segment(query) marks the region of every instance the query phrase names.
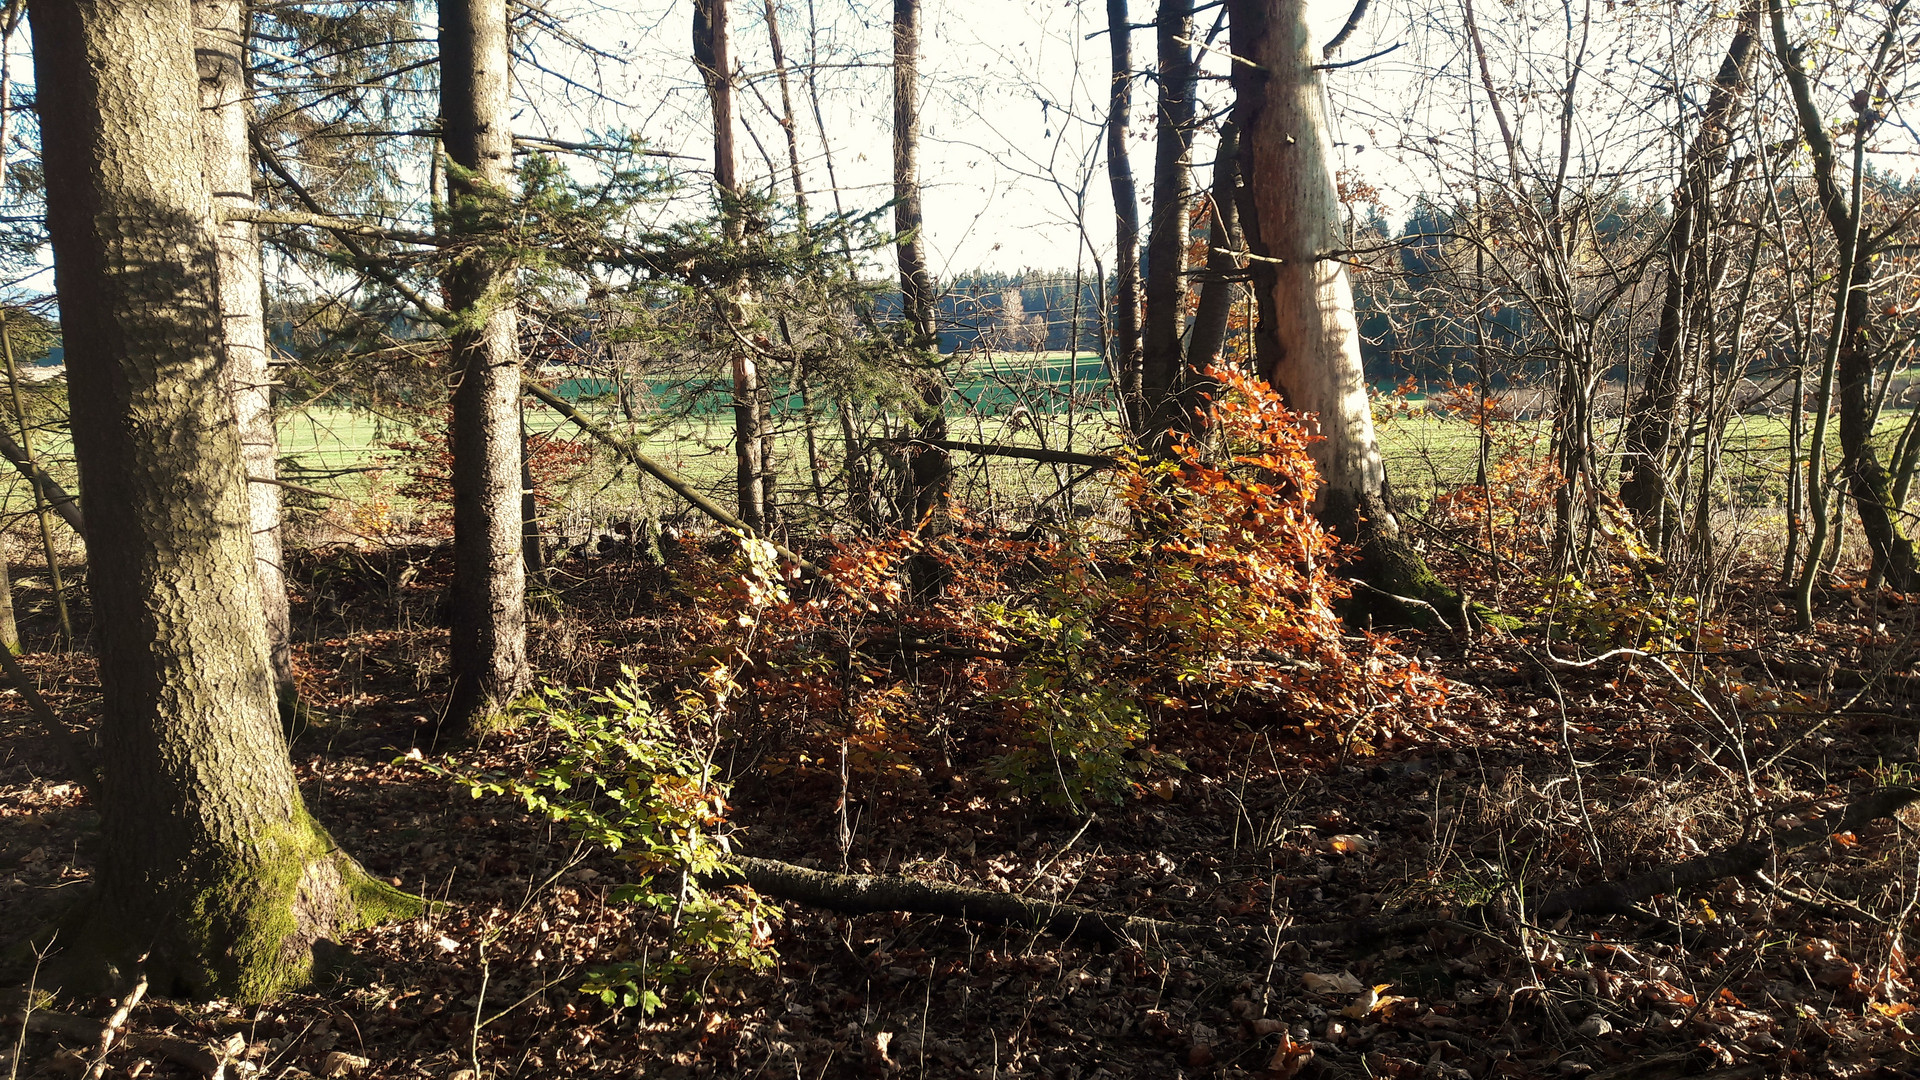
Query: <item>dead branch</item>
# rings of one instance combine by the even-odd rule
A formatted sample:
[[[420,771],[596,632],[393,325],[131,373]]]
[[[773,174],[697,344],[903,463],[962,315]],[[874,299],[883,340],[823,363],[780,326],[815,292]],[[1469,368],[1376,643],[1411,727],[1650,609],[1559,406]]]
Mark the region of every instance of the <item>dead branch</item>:
[[[38,483],[49,505],[76,532],[84,536],[84,523],[77,498],[64,490],[6,431],[0,429],[0,456],[6,457],[27,479]]]
[[[831,873],[767,859],[737,857],[728,871],[717,872],[710,880],[716,885],[738,880],[772,897],[850,914],[898,911],[961,918],[988,924],[1022,928],[1110,946],[1139,941],[1176,940],[1236,951],[1284,941],[1354,941],[1416,934],[1443,927],[1472,932],[1473,927],[1449,917],[1428,913],[1281,927],[1202,925],[1102,912],[1092,908],[904,876]]]
[[[1877,819],[1888,817],[1920,798],[1920,788],[1905,786],[1877,788],[1842,807],[1800,827],[1780,830],[1763,839],[1746,842],[1619,881],[1562,890],[1543,899],[1534,914],[1547,920],[1565,914],[1641,914],[1640,900],[1764,869],[1774,854],[1800,850],[1836,834],[1854,831]]]
[[[221,1056],[187,1039],[168,1035],[138,1033],[125,1035],[117,1039],[120,1045],[130,1050],[154,1054],[194,1071],[201,1076],[212,1078],[224,1075],[224,1065]],[[28,1031],[81,1042],[98,1042],[106,1032],[108,1026],[87,1017],[37,1008],[28,1015],[15,1012],[5,1020],[10,1025],[24,1025]]]
[[[1080,465],[1100,469],[1118,467],[1122,461],[1114,457],[1038,448],[942,439],[936,440],[923,440],[906,438],[885,441],[907,443],[920,443],[945,450],[1022,459],[1054,464]]]
[[[734,515],[707,498],[671,469],[648,456],[631,443],[593,421],[564,399],[529,380],[524,383],[525,391],[555,410],[591,437],[619,453],[633,464],[657,479],[696,508],[724,526],[751,536],[758,534]],[[819,576],[825,576],[819,567],[784,546],[773,543],[774,549],[784,558],[806,572]]]

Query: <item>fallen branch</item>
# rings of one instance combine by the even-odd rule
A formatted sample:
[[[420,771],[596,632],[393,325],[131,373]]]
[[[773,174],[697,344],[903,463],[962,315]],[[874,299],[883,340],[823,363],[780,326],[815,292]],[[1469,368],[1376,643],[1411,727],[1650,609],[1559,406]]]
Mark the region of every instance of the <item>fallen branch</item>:
[[[130,993],[119,1005],[101,1029],[96,1054],[86,1074],[86,1080],[103,1080],[108,1067],[108,1056],[112,1049],[114,1041],[121,1033],[132,1011],[144,997],[149,987],[147,975],[143,972]]]
[[[710,879],[713,884],[742,882],[771,897],[850,914],[896,911],[961,918],[995,925],[1050,932],[1062,937],[1111,946],[1138,941],[1178,940],[1230,950],[1283,941],[1353,941],[1422,933],[1436,928],[1475,929],[1455,919],[1430,913],[1279,927],[1201,925],[1110,913],[1074,904],[1045,900],[898,875],[871,875],[825,872],[774,860],[738,856],[727,870],[716,872]]]
[[[656,461],[613,432],[597,424],[563,399],[530,380],[523,384],[527,392],[559,413],[591,437],[619,453],[633,464],[657,479],[696,508],[723,525],[751,536],[758,534],[734,515],[707,498],[670,468]],[[819,567],[784,546],[774,543],[773,547],[781,556],[808,573],[825,576]]]
[[[139,1033],[124,1035],[117,1040],[125,1049],[153,1054],[190,1069],[209,1080],[223,1076],[225,1064],[221,1056],[194,1042],[175,1036]],[[7,1017],[8,1025],[23,1025],[27,1031],[83,1042],[96,1042],[104,1036],[106,1026],[99,1021],[73,1014],[37,1009],[27,1015],[16,1012]]]
[[[1104,469],[1117,467],[1122,463],[1120,459],[1113,457],[1047,449],[955,440],[924,440],[908,438],[885,441],[933,446],[945,450],[1022,459],[1054,464],[1078,465]]]
[[[49,505],[77,533],[84,535],[84,523],[77,498],[67,492],[4,430],[0,430],[0,456],[5,456],[29,480],[38,483]]]
[[[1550,919],[1565,914],[1641,914],[1640,900],[1764,869],[1774,854],[1800,850],[1836,834],[1854,831],[1875,820],[1888,817],[1920,798],[1920,787],[1896,786],[1879,788],[1814,821],[1794,828],[1780,830],[1763,839],[1746,842],[1619,881],[1566,889],[1546,897],[1534,911],[1539,918]]]

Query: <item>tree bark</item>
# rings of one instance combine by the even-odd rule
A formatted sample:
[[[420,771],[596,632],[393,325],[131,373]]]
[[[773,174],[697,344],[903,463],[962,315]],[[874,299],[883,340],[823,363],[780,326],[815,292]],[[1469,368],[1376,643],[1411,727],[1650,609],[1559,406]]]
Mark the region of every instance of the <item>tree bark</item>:
[[[1179,426],[1179,394],[1186,375],[1182,343],[1187,303],[1186,266],[1191,198],[1191,152],[1194,127],[1197,67],[1192,57],[1193,0],[1162,0],[1157,21],[1158,83],[1152,213],[1148,236],[1142,362],[1142,441],[1155,450],[1165,449],[1169,434]]]
[[[1107,0],[1108,31],[1111,56],[1111,80],[1107,137],[1109,183],[1115,211],[1115,290],[1108,364],[1119,388],[1121,403],[1129,428],[1138,431],[1141,418],[1141,353],[1139,257],[1140,239],[1139,207],[1128,141],[1131,119],[1133,78],[1129,0]]]
[[[940,445],[947,433],[945,410],[946,389],[940,366],[934,309],[934,285],[925,259],[918,155],[920,126],[918,64],[921,14],[919,0],[895,0],[893,30],[893,169],[896,246],[909,350],[920,386],[923,409],[917,443],[911,461],[907,504],[913,516],[912,526],[924,534],[938,536],[947,532],[952,467],[950,454]],[[916,593],[926,597],[939,592],[945,582],[932,557],[922,554],[909,565]]]
[[[230,389],[234,402],[246,475],[271,481],[277,477],[278,444],[271,406],[271,376],[265,327],[261,254],[255,224],[240,215],[255,209],[245,55],[249,8],[245,0],[194,0],[196,57],[200,81],[200,136],[208,182],[219,214],[216,243],[219,291]],[[250,524],[277,694],[283,713],[293,708],[297,697],[290,646],[291,626],[283,559],[280,490],[272,483],[249,484]]]
[[[1259,309],[1255,346],[1257,368],[1296,411],[1317,416],[1321,440],[1311,448],[1322,479],[1315,510],[1323,522],[1358,551],[1358,574],[1377,588],[1364,594],[1379,600],[1381,593],[1423,600],[1444,611],[1458,610],[1459,595],[1439,582],[1403,536],[1389,507],[1387,481],[1373,427],[1351,289],[1345,267],[1333,253],[1342,246],[1336,189],[1330,168],[1331,146],[1303,0],[1230,0],[1232,54],[1249,62],[1234,64],[1235,122],[1241,138],[1241,225],[1252,257],[1250,271]],[[1375,613],[1415,619],[1414,610]]]
[[[482,735],[500,725],[505,707],[522,693],[528,681],[521,491],[520,364],[512,271],[486,250],[485,239],[502,225],[501,205],[509,198],[513,176],[507,0],[451,0],[440,5],[441,92],[447,156],[456,169],[448,179],[450,234],[481,242],[446,273],[443,286],[457,321],[450,345],[455,378],[452,428],[455,552],[450,651],[453,686],[443,722],[468,735]]]
[[[75,986],[107,965],[131,967],[141,955],[155,991],[263,1000],[309,977],[315,943],[404,908],[404,898],[372,881],[305,811],[278,720],[249,526],[249,504],[232,399],[226,392],[213,205],[194,141],[199,101],[188,0],[35,0],[31,11],[48,214],[63,321],[75,448],[90,507],[86,534],[101,686],[100,830],[93,891],[74,933],[61,936]]]
[[[1730,121],[1744,92],[1759,12],[1758,3],[1748,5],[1702,111],[1700,130],[1687,151],[1666,250],[1667,276],[1655,345],[1641,393],[1636,397],[1623,438],[1620,499],[1642,528],[1664,546],[1675,524],[1666,512],[1668,480],[1684,372],[1698,325],[1704,321],[1704,307],[1711,299],[1708,252],[1713,206],[1713,182],[1725,169],[1731,144]]]

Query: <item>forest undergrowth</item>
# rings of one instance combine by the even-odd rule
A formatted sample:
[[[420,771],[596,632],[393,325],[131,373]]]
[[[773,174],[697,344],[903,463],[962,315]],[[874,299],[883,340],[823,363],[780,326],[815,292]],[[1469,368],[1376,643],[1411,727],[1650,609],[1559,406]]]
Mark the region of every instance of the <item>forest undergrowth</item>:
[[[0,1044],[10,1076],[433,1077],[1423,1077],[1906,1076],[1920,1066],[1904,933],[1920,900],[1920,848],[1910,810],[1826,829],[1820,815],[1913,783],[1920,597],[1837,585],[1823,592],[1815,630],[1796,634],[1769,569],[1736,567],[1724,609],[1703,620],[1639,558],[1607,556],[1580,582],[1538,572],[1546,557],[1513,528],[1496,604],[1519,628],[1451,621],[1387,636],[1341,625],[1333,543],[1304,512],[1301,447],[1266,403],[1245,398],[1222,422],[1240,440],[1224,466],[1193,452],[1120,471],[1126,519],[1098,534],[998,533],[960,517],[950,536],[810,548],[834,580],[806,582],[731,537],[679,544],[663,564],[623,545],[558,562],[539,606],[535,660],[550,682],[516,730],[475,747],[443,744],[433,722],[446,635],[433,614],[451,569],[444,548],[316,549],[295,566],[302,686],[313,718],[293,747],[310,809],[372,872],[439,902],[428,915],[339,942],[321,984],[267,1006],[139,1000],[101,1050],[101,1024],[127,1002],[12,991]],[[50,731],[11,689],[0,700],[0,946],[16,948],[88,880],[88,803],[63,747],[86,736],[95,678],[81,653],[23,657],[65,731]],[[903,911],[851,914],[751,892],[715,869],[739,854],[837,873],[902,876],[1159,921],[1168,930],[1101,939]],[[1434,566],[1493,603],[1488,563],[1470,551],[1488,506],[1472,491],[1434,507]],[[1751,866],[1607,907],[1567,891],[1681,867],[1777,838]],[[936,602],[905,594],[900,563],[928,551],[955,570]],[[1525,478],[1500,477],[1495,506],[1521,507]]]

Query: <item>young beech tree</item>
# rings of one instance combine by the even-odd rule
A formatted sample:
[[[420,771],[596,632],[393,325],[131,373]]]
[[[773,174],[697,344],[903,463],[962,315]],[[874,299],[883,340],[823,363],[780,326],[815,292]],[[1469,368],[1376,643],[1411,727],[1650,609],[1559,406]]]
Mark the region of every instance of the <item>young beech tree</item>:
[[[275,682],[283,711],[296,704],[290,644],[290,617],[282,557],[281,503],[277,477],[278,441],[271,410],[271,377],[264,318],[261,253],[255,224],[236,217],[219,223],[216,240],[217,275],[229,373],[249,490],[251,530]],[[200,138],[207,176],[217,208],[244,211],[255,208],[245,56],[249,4],[242,0],[194,0],[195,48],[200,84]]]
[[[1387,502],[1387,482],[1372,422],[1350,282],[1336,251],[1343,247],[1321,82],[1305,16],[1305,0],[1230,0],[1231,52],[1240,61],[1233,64],[1234,123],[1240,137],[1241,219],[1259,313],[1255,339],[1257,369],[1298,412],[1317,414],[1322,438],[1311,450],[1323,482],[1316,513],[1339,536],[1359,549],[1359,575],[1375,589],[1355,598],[1365,604],[1382,593],[1425,601],[1443,612],[1458,611],[1459,596],[1438,582],[1402,535]]]
[[[61,935],[69,961],[130,967],[140,955],[157,990],[261,1000],[309,976],[314,943],[401,909],[405,899],[376,883],[306,814],[277,717],[267,635],[261,618],[240,441],[224,368],[213,204],[195,140],[155,135],[195,131],[199,101],[189,0],[35,0],[30,6],[51,237],[71,388],[73,438],[87,504],[86,537],[102,695],[98,785],[101,834],[93,888],[75,935]]]
[[[529,676],[526,657],[525,570],[522,548],[521,371],[511,269],[481,242],[451,267],[444,280],[449,305],[458,319],[450,344],[455,378],[452,429],[455,553],[450,650],[453,685],[444,722],[474,736],[496,725],[504,708],[524,690]],[[449,0],[440,4],[441,92],[445,147],[450,163],[450,230],[455,236],[488,237],[500,229],[497,208],[505,204],[513,178],[507,0]]]

